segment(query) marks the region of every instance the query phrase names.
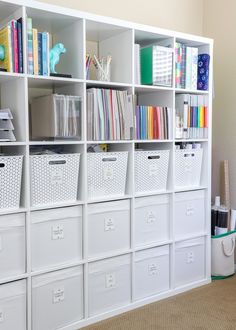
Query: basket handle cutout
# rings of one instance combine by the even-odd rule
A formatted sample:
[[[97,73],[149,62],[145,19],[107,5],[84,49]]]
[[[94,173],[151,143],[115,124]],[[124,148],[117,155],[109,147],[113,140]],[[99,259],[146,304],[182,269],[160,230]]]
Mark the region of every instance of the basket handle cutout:
[[[196,155],[193,153],[184,153],[184,157],[194,157]]]
[[[53,161],[49,161],[49,165],[59,165],[66,164],[66,160],[57,160]]]
[[[160,159],[160,155],[156,155],[154,156],[148,156],[148,159]]]
[[[5,164],[4,163],[0,163],[0,168],[6,167],[5,166]]]
[[[232,247],[231,251],[227,252],[225,248],[225,244],[224,241],[221,242],[224,255],[227,257],[233,256],[231,255],[234,253],[235,245],[235,239],[233,236],[231,239],[232,243]]]
[[[118,159],[115,157],[110,157],[108,158],[102,158],[102,161],[105,162],[115,161]]]

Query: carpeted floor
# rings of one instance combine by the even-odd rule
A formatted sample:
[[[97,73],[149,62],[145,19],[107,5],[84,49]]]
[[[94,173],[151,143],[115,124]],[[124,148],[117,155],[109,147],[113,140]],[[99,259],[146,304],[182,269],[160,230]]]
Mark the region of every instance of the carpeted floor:
[[[236,276],[228,279],[214,282],[208,285],[198,288],[186,293],[157,302],[107,320],[82,329],[84,330],[157,330],[161,329],[170,330],[190,330],[194,329],[201,330],[236,330]]]

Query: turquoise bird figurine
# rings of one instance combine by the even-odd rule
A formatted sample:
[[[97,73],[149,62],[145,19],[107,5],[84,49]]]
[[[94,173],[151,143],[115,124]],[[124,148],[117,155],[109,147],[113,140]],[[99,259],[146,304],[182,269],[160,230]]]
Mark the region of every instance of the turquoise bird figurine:
[[[54,45],[54,46],[50,51],[50,72],[56,74],[57,72],[55,70],[55,66],[59,63],[61,54],[65,54],[66,53],[66,49],[62,43],[58,43]]]
[[[0,59],[2,62],[5,58],[5,49],[3,45],[0,45]]]

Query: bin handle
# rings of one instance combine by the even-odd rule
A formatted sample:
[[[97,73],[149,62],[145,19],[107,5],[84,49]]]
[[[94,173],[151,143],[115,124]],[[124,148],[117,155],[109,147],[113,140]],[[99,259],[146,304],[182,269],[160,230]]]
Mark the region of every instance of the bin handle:
[[[0,163],[0,168],[1,168],[5,167],[5,163]]]
[[[227,257],[233,256],[231,255],[233,254],[235,247],[235,238],[232,237],[231,239],[232,243],[232,248],[230,252],[227,252],[225,248],[225,244],[224,241],[221,242],[224,255]]]
[[[184,157],[194,157],[195,155],[195,154],[191,152],[189,153],[184,153]]]
[[[51,160],[50,162],[49,160],[49,165],[59,165],[66,164],[66,160]]]
[[[160,159],[161,156],[159,155],[155,155],[151,156],[148,156],[148,159]]]
[[[115,157],[108,157],[106,158],[102,158],[103,163],[104,162],[115,161],[118,159]]]

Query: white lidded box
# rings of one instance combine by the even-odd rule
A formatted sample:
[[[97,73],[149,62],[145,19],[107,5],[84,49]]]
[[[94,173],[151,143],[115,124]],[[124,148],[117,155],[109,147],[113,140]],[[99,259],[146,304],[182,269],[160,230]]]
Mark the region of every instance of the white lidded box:
[[[135,298],[136,300],[151,296],[169,290],[170,286],[170,272],[169,249],[169,245],[157,247],[137,252],[136,251],[135,258]]]
[[[181,286],[187,284],[192,283],[196,281],[201,280],[205,278],[205,237],[195,238],[196,239],[187,240],[176,243],[175,248],[175,287]]]
[[[104,254],[108,254],[117,251],[126,250],[130,248],[130,200],[123,200],[121,201],[115,201],[88,205],[88,256],[91,257]]]
[[[146,192],[165,191],[167,188],[167,181],[169,162],[169,150],[150,150],[148,151],[135,151],[135,192],[140,192],[138,193]]]
[[[184,238],[191,235],[198,234],[204,234],[205,230],[205,194],[204,190],[196,190],[198,191],[193,191],[177,193],[175,195],[175,219],[174,224],[175,222],[174,230],[175,238]]]
[[[94,262],[89,264],[88,275],[88,281],[89,289],[88,287],[89,307],[89,316],[93,316],[127,305],[131,302],[131,260],[130,255],[125,255]]]
[[[88,196],[90,199],[94,199],[102,197],[116,197],[125,195],[126,181],[127,174],[128,152],[109,152],[103,153],[88,153],[87,157],[88,163]]]
[[[15,330],[13,329],[22,330],[26,330],[26,280],[18,281],[0,285],[0,330]]]
[[[68,202],[74,202],[77,200],[78,190],[78,183],[80,159],[80,153],[74,153],[72,154],[53,154],[31,155],[30,158],[31,182],[31,206],[38,206],[58,204]]]
[[[18,214],[14,214],[4,215],[0,216],[0,279],[18,275],[25,273],[26,264],[26,260],[25,253],[26,255],[25,246],[25,213],[20,213]]]
[[[189,149],[191,150],[183,149],[179,149],[175,150],[175,187],[178,188],[197,186],[201,185],[200,184],[201,176],[202,162],[203,154],[203,150],[204,149],[201,148],[197,149]]]
[[[58,329],[80,320],[83,318],[83,270],[82,266],[77,266],[79,267],[70,268],[37,276],[32,279],[32,330],[51,330]]]
[[[65,264],[77,262],[82,259],[82,206],[76,206],[74,207],[70,207],[53,209],[31,212],[31,243],[32,247],[31,251],[32,269],[33,271]]]
[[[162,195],[135,198],[135,216],[134,220],[135,236],[135,247],[151,244],[158,242],[165,241],[169,239],[170,218],[170,196],[166,194]]]
[[[1,186],[0,193],[0,209],[18,209],[20,204],[21,185],[22,177],[22,172],[23,156],[19,155],[15,156],[0,156],[0,188]]]

